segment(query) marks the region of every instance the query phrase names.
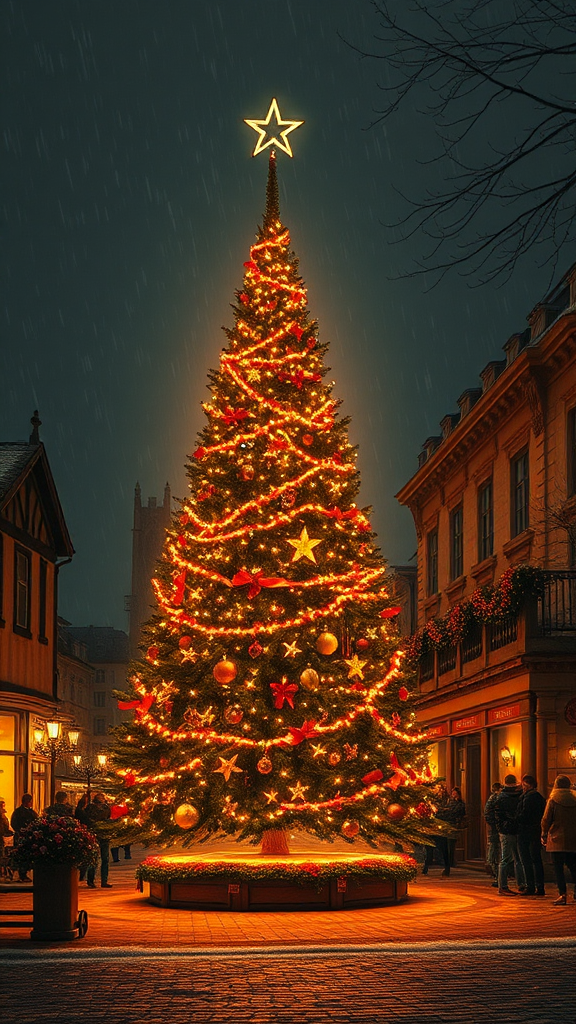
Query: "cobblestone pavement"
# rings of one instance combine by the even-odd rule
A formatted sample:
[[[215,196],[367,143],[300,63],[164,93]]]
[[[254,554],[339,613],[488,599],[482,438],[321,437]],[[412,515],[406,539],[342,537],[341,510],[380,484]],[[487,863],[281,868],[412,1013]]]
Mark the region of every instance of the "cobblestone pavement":
[[[505,948],[499,943],[404,945],[349,951],[278,949],[265,951],[223,949],[191,954],[143,952],[128,949],[47,951],[3,951],[2,1024],[72,1024],[204,1024],[211,1021],[238,1024],[358,1024],[364,1022],[396,1024],[572,1024],[576,1021],[573,979],[576,940],[546,940],[540,943],[518,942]]]

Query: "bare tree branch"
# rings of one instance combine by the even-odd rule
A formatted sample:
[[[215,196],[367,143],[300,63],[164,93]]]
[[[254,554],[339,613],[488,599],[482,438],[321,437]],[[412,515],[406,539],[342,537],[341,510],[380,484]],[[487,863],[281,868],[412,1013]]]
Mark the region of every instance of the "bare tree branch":
[[[399,193],[409,210],[390,227],[399,242],[420,235],[434,244],[408,273],[445,273],[453,267],[480,283],[510,276],[519,260],[537,247],[543,263],[555,263],[559,247],[574,243],[576,232],[575,175],[576,119],[576,4],[569,0],[372,0],[380,25],[372,52],[353,47],[364,59],[384,62],[378,87],[385,102],[370,125],[372,129],[399,116],[407,104],[417,105],[417,111],[434,121],[437,150],[417,165],[434,169],[443,186],[425,186],[415,198]]]

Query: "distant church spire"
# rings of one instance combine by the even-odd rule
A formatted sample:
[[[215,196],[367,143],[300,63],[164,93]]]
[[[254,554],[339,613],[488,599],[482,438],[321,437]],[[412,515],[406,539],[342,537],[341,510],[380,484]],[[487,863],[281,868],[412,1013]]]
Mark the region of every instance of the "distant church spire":
[[[38,414],[38,410],[35,410],[33,416],[30,421],[33,428],[29,438],[29,444],[32,445],[40,444],[39,429],[42,421],[39,418]]]

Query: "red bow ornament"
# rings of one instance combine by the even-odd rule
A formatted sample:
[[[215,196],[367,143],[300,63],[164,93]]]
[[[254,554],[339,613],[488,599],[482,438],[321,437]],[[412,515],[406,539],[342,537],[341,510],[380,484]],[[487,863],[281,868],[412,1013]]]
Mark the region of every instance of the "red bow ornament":
[[[288,586],[287,581],[281,578],[264,578],[262,575],[262,570],[258,570],[254,575],[245,570],[241,570],[232,577],[232,586],[237,587],[248,586],[248,598],[251,600],[260,593],[262,588],[275,588]]]
[[[371,785],[376,783],[380,781],[383,777],[383,773],[380,769],[376,769],[370,772],[362,778],[362,782],[366,785]]]
[[[384,619],[393,617],[401,613],[401,606],[396,606],[385,609],[379,613],[379,617]]]
[[[118,701],[118,708],[121,710],[135,710],[137,714],[143,714],[148,712],[155,699],[154,694],[145,694],[142,698],[131,701]]]
[[[297,684],[289,683],[285,676],[280,683],[271,683],[270,687],[274,695],[274,707],[279,710],[283,708],[285,700],[293,710],[294,708],[294,696],[299,688]]]
[[[312,720],[304,721],[300,728],[292,727],[288,727],[292,737],[291,741],[292,745],[298,745],[315,734],[316,721]]]
[[[335,506],[330,509],[322,512],[326,517],[334,519],[338,521],[345,520],[350,520],[355,518],[359,515],[359,511],[357,508],[353,508],[343,513],[340,508]]]
[[[237,423],[248,417],[248,410],[240,407],[236,409],[228,406],[222,417],[226,425],[232,425]]]

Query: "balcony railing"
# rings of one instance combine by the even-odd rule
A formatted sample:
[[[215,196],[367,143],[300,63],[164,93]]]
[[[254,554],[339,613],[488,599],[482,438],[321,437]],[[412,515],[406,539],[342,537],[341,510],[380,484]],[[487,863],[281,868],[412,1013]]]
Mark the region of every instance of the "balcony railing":
[[[457,657],[457,646],[449,646],[438,651],[438,675],[442,675],[455,669]]]
[[[564,571],[552,571],[546,574],[543,592],[538,599],[538,631],[540,635],[547,636],[555,634],[576,634],[576,570],[566,570]]]
[[[483,649],[483,629],[481,623],[474,623],[470,631],[469,635],[464,638],[461,645],[462,662],[467,663],[477,659],[482,655]]]
[[[433,678],[435,670],[435,654],[434,650],[430,650],[424,654],[420,660],[419,673],[420,682],[425,682],[432,678]]]
[[[495,651],[513,642],[517,639],[518,625],[518,621],[516,617],[507,617],[490,624],[488,631],[488,641],[489,651]]]

